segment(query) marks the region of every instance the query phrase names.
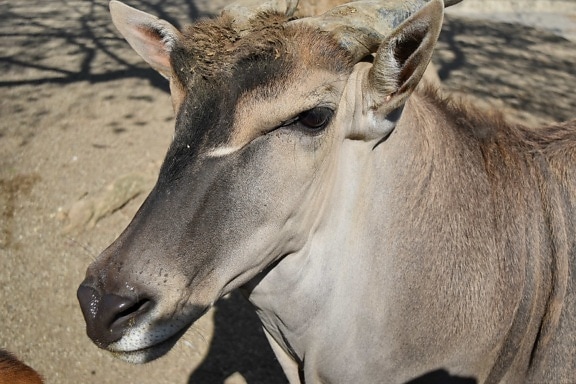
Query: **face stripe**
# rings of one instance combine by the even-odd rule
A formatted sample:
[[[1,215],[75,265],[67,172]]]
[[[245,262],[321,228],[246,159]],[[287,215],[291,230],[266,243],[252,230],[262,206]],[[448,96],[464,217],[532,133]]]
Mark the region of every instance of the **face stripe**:
[[[243,148],[241,147],[243,146],[221,146],[223,147],[218,147],[203,154],[204,157],[215,158],[226,156],[236,152]]]
[[[305,26],[277,28],[275,16],[268,15],[258,22],[271,25],[264,30],[258,29],[236,41],[225,39],[229,30],[228,21],[223,19],[202,28],[191,28],[184,33],[184,40],[172,50],[171,59],[175,72],[175,81],[185,93],[176,103],[178,114],[175,137],[161,172],[161,179],[168,181],[177,178],[182,170],[200,158],[219,158],[238,152],[256,138],[266,134],[300,113],[327,101],[335,106],[338,102],[333,83],[338,82],[350,72],[351,66],[341,48],[330,36]],[[209,48],[222,53],[222,68],[211,64],[204,51]]]

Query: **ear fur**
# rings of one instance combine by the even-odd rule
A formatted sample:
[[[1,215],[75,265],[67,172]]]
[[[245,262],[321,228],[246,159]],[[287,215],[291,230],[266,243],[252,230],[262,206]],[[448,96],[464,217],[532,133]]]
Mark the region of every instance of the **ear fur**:
[[[165,77],[169,79],[172,75],[172,70],[170,62],[170,52],[176,42],[180,37],[179,31],[169,23],[149,14],[126,5],[121,2],[114,0],[110,2],[110,10],[113,23],[134,50],[153,68]]]
[[[379,47],[373,65],[368,74],[368,96],[369,103],[368,108],[383,117],[398,108],[402,107],[421,79],[429,63],[442,26],[444,6],[443,0],[431,0],[428,4],[397,27],[385,41]]]

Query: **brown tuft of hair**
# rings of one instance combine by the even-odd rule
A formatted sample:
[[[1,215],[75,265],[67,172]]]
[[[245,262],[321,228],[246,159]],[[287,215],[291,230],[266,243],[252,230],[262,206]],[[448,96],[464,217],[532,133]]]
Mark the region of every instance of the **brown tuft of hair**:
[[[12,354],[4,350],[0,349],[0,384],[43,384],[43,381],[40,375],[34,370],[20,361]]]
[[[195,75],[206,79],[228,78],[243,65],[260,59],[285,62],[286,67],[301,59],[306,64],[313,64],[325,67],[330,70],[340,71],[351,67],[351,61],[348,54],[329,33],[318,30],[304,24],[293,25],[287,24],[288,19],[285,15],[274,12],[264,12],[250,19],[250,27],[240,35],[233,27],[233,18],[229,15],[223,15],[213,19],[202,20],[192,25],[185,27],[182,33],[183,37],[172,50],[171,61],[177,77],[183,85],[189,85]]]

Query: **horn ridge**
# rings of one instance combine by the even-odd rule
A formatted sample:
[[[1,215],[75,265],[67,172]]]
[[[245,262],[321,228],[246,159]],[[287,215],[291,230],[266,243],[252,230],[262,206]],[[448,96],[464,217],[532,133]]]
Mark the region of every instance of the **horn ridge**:
[[[249,29],[249,24],[250,20],[259,13],[268,12],[278,12],[290,17],[294,14],[298,5],[298,0],[269,0],[265,1],[259,0],[239,0],[227,6],[222,10],[221,15],[228,15],[232,17],[233,21],[233,28],[241,34],[245,30]]]
[[[344,4],[336,7],[319,16],[304,18],[292,21],[292,23],[302,22],[310,24],[322,30],[332,33],[342,46],[350,52],[353,58],[359,60],[366,56],[375,52],[383,39],[404,21],[423,7],[432,0],[364,0]],[[444,6],[448,7],[461,2],[463,0],[443,0]]]

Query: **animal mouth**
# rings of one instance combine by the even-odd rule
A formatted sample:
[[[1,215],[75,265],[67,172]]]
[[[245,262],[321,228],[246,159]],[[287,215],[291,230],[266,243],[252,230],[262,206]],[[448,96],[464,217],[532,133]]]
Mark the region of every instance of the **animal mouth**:
[[[154,360],[163,356],[171,350],[178,341],[196,321],[206,313],[211,306],[207,306],[203,308],[198,307],[191,319],[185,322],[184,325],[175,332],[164,338],[159,338],[153,343],[144,347],[131,350],[112,346],[107,350],[115,357],[126,362],[137,364],[143,364]],[[145,337],[151,337],[151,334],[145,335],[149,332],[143,331]]]
[[[112,355],[117,358],[124,361],[135,364],[143,364],[154,360],[163,356],[170,351],[177,342],[186,332],[192,324],[184,327],[175,333],[161,341],[149,346],[140,349],[124,351],[114,350],[109,350]]]

